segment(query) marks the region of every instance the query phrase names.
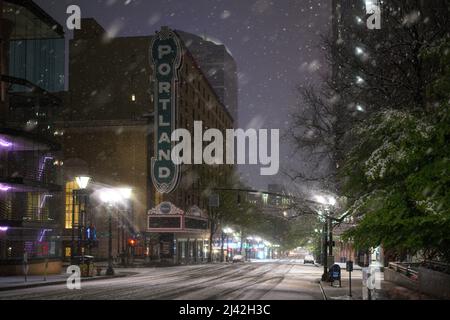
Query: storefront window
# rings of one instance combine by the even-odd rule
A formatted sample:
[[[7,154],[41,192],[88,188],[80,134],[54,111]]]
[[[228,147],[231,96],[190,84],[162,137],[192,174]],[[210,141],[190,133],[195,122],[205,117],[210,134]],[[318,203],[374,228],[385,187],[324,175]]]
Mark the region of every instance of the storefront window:
[[[73,199],[74,201],[73,192],[76,188],[77,190],[77,186],[75,181],[71,181],[66,183],[65,192],[65,228],[67,229],[71,229],[73,225],[72,217],[73,213],[73,210],[75,210],[74,214],[75,226],[78,222],[79,212],[79,206],[75,205],[74,207],[74,204]]]

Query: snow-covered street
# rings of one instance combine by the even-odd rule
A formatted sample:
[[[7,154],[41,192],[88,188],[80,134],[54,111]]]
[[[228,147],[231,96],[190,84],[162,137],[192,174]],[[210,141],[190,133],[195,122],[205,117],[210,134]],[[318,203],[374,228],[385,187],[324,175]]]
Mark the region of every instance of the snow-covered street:
[[[198,265],[158,268],[117,269],[116,272],[133,272],[138,274],[120,278],[83,282],[80,290],[70,290],[64,285],[57,285],[0,292],[0,299],[72,299],[76,300],[91,299],[200,299],[235,299],[274,300],[281,299],[322,300],[323,296],[318,281],[321,275],[322,269],[313,265],[304,265],[301,260],[278,260],[274,261],[228,264],[218,264]]]

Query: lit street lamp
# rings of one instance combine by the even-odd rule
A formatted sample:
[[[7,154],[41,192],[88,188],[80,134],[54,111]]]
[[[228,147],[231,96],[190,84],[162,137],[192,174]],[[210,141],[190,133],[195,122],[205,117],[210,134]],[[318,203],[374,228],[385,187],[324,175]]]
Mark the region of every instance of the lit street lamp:
[[[336,199],[331,196],[326,197],[319,195],[315,197],[317,202],[325,207],[325,218],[323,234],[323,265],[324,271],[323,269],[322,281],[328,281],[328,257],[333,255],[333,240],[332,229],[332,218],[330,215],[330,210],[336,203]],[[327,233],[329,233],[328,240],[327,239]],[[327,243],[328,245],[328,253],[327,250]]]
[[[79,202],[79,196],[81,195],[86,196],[84,193],[88,185],[91,178],[87,176],[75,176],[75,181],[79,189],[74,189],[72,192],[72,218],[71,251],[71,263],[73,263],[74,254],[75,246],[75,208],[76,202]],[[82,222],[81,215],[81,210],[78,210],[79,215],[78,216],[78,221],[77,225],[79,234],[78,245],[78,250],[77,254],[79,255],[81,246],[81,235],[80,222]],[[86,207],[86,199],[84,199],[84,204]],[[85,210],[86,208],[82,209]]]
[[[131,197],[131,189],[127,188],[118,188],[114,189],[104,189],[100,191],[100,200],[105,204],[108,211],[108,223],[109,227],[108,234],[108,267],[106,271],[106,275],[114,275],[113,261],[112,256],[112,214],[111,207],[119,202],[123,202]]]

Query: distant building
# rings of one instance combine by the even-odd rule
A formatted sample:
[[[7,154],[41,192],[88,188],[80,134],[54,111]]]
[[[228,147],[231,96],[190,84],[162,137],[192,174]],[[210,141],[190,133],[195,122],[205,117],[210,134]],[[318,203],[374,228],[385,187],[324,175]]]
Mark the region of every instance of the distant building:
[[[282,185],[278,184],[269,184],[268,187],[268,193],[269,191],[268,199],[268,203],[273,206],[279,206],[287,204],[287,198],[285,198],[281,195],[287,195],[286,189]]]
[[[23,274],[23,263],[27,260],[29,267],[29,274],[61,273],[61,248],[62,194],[59,155],[60,145],[53,141],[53,128],[47,124],[49,113],[61,106],[61,101],[48,90],[59,90],[64,79],[62,53],[60,44],[64,42],[64,34],[61,26],[31,1],[5,0],[0,2],[0,160],[0,275]],[[49,267],[44,271],[46,258]]]
[[[106,258],[107,248],[106,209],[97,202],[95,191],[103,187],[114,187],[127,186],[132,188],[133,196],[127,212],[120,215],[126,219],[124,224],[114,217],[113,238],[113,254],[118,255],[129,249],[126,243],[128,237],[136,237],[137,243],[133,249],[135,255],[157,261],[164,260],[176,263],[195,261],[199,262],[206,258],[206,245],[208,238],[207,224],[193,222],[189,217],[208,217],[208,196],[204,188],[222,184],[233,171],[233,166],[223,166],[219,169],[204,165],[183,165],[180,185],[173,193],[163,195],[156,192],[150,176],[150,161],[154,154],[153,116],[154,76],[149,56],[152,36],[106,38],[106,31],[93,19],[82,19],[82,30],[76,30],[70,44],[70,92],[64,97],[65,111],[57,129],[63,133],[59,138],[64,147],[65,172],[76,172],[78,167],[92,176],[91,214],[88,222],[97,226],[98,246],[94,251],[94,255]],[[193,121],[202,120],[205,127],[222,129],[233,128],[233,118],[224,105],[189,50],[186,47],[180,72],[179,109],[177,116],[177,127],[193,131]],[[175,214],[182,212],[186,220],[184,225],[191,224],[191,231],[148,232],[148,213],[160,214],[165,213]],[[66,227],[70,232],[72,207],[70,203],[74,174],[66,174]],[[173,226],[172,219],[158,222],[161,226]],[[69,243],[66,243],[66,256],[70,253]]]
[[[289,219],[297,215],[297,214],[293,209],[293,204],[292,195],[286,191],[285,187],[281,185],[277,184],[269,184],[267,190],[268,191],[256,192],[251,192],[247,194],[247,201],[258,208],[262,214],[271,215],[278,217],[281,217]]]
[[[177,32],[183,40],[186,46],[203,72],[221,101],[228,110],[233,118],[236,127],[238,123],[238,79],[236,63],[232,55],[225,45],[217,43],[211,39],[205,38],[189,33],[177,30]]]

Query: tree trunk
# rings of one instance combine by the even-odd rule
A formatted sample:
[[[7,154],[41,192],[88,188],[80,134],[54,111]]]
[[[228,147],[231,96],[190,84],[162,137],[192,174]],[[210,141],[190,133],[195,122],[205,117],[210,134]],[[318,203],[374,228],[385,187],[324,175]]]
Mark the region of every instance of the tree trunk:
[[[242,255],[243,243],[243,238],[244,234],[241,229],[240,234],[240,243],[239,254]]]
[[[208,262],[211,263],[212,261],[212,248],[213,236],[215,232],[215,225],[212,221],[211,223],[210,230],[209,244],[208,257]]]
[[[224,262],[224,243],[225,235],[222,231],[221,236],[221,251],[220,262]]]

